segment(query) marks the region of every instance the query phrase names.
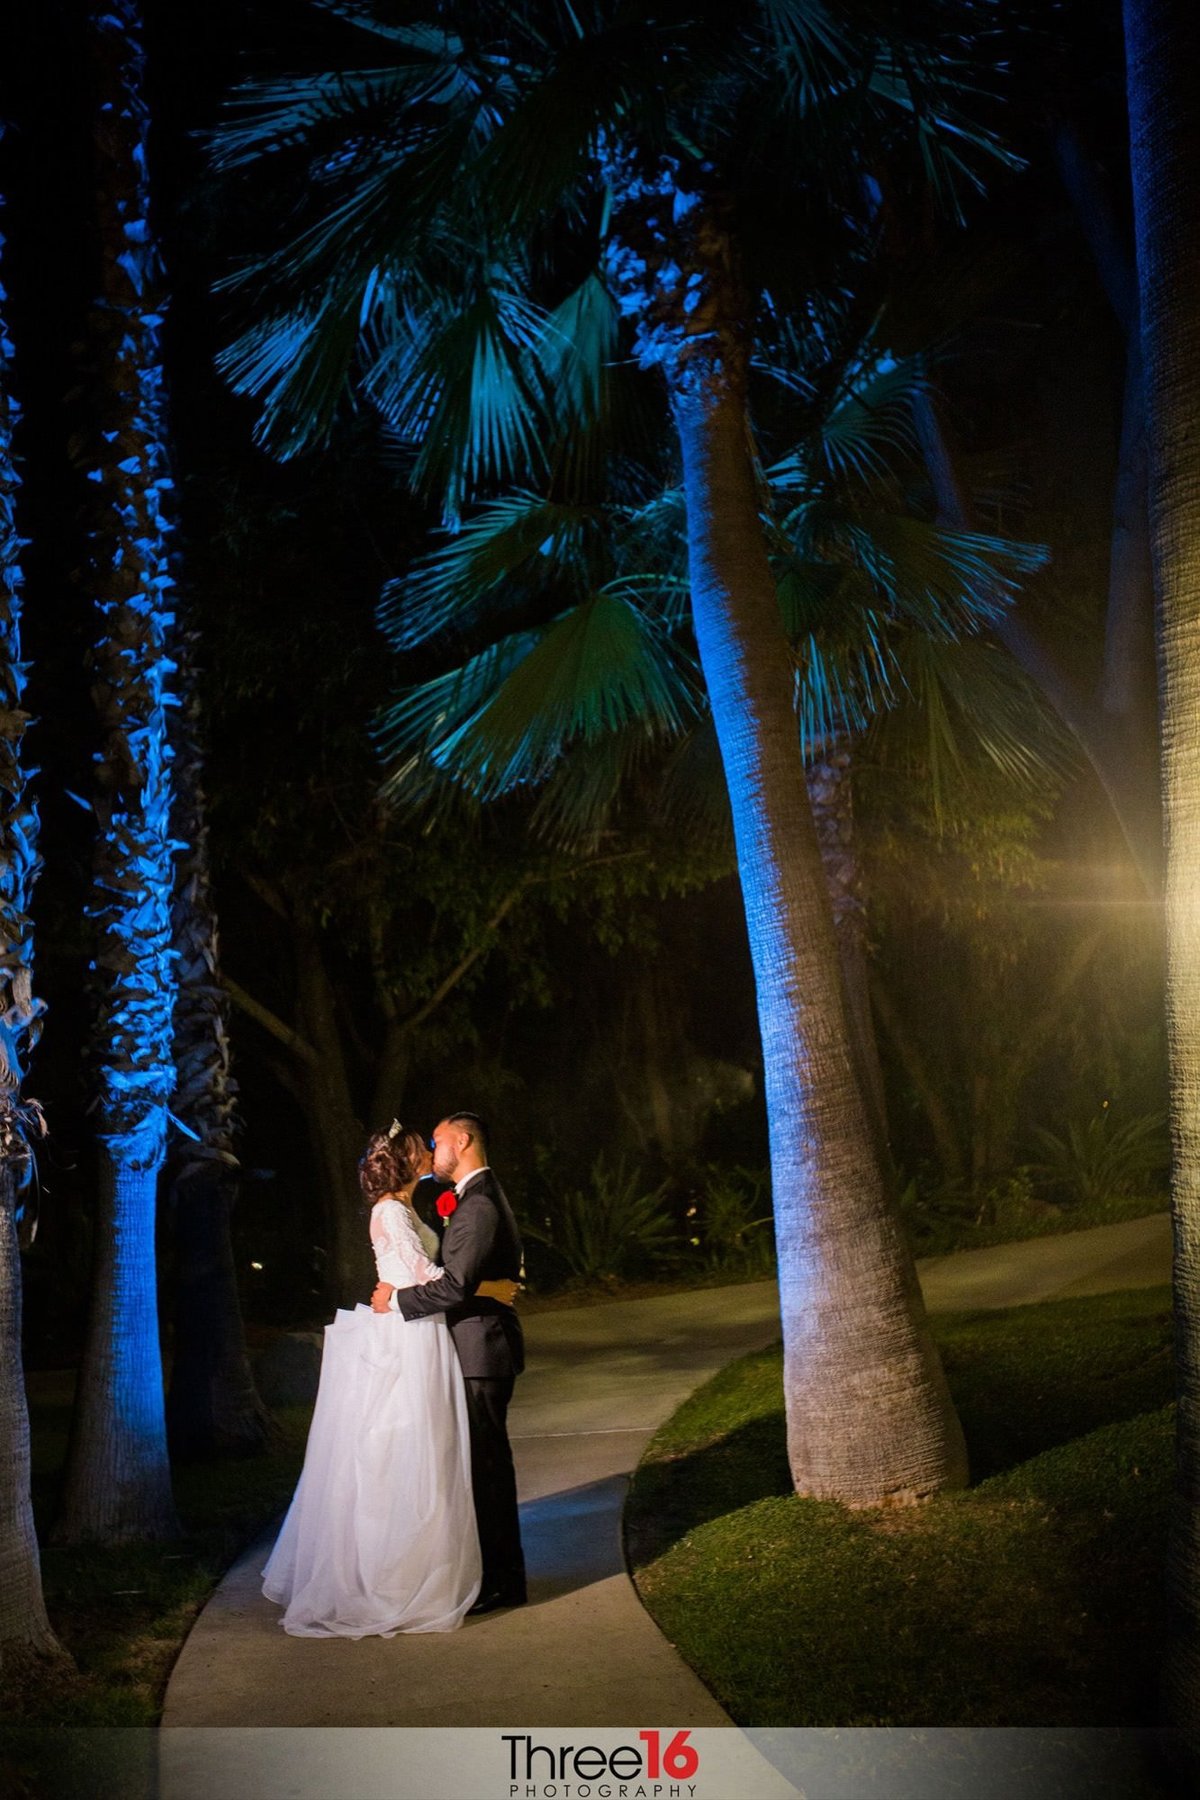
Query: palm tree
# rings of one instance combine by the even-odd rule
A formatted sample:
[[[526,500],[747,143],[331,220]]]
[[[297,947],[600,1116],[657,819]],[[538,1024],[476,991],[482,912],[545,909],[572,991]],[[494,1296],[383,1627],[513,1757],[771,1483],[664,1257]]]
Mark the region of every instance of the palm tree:
[[[1162,692],[1163,787],[1166,836],[1167,1007],[1173,1149],[1174,1294],[1179,1375],[1176,1483],[1168,1551],[1169,1613],[1165,1690],[1167,1721],[1180,1729],[1178,1752],[1194,1780],[1200,1776],[1200,1117],[1196,1101],[1200,1072],[1200,944],[1196,899],[1200,875],[1200,653],[1195,626],[1200,597],[1200,447],[1195,426],[1200,379],[1200,158],[1190,71],[1200,50],[1200,19],[1182,0],[1125,0],[1124,12],[1142,352],[1146,384],[1153,562],[1158,601],[1158,642]]]
[[[0,680],[3,686],[4,729],[0,734],[0,986],[2,990],[0,1045],[0,1669],[8,1680],[14,1660],[60,1650],[46,1615],[30,1495],[30,1435],[22,1371],[21,1332],[22,1287],[18,1243],[22,1191],[30,1179],[31,1139],[44,1131],[38,1102],[21,1098],[26,1061],[39,1033],[43,1004],[32,991],[33,929],[28,907],[41,862],[37,850],[38,812],[28,788],[21,747],[28,716],[23,709],[25,673],[20,640],[22,574],[16,512],[18,481],[12,441],[20,413],[10,388],[12,350],[3,315],[5,293],[0,284]]]
[[[759,501],[779,607],[795,661],[795,696],[808,787],[831,904],[859,1074],[880,1138],[886,1141],[886,1116],[868,992],[864,910],[853,825],[851,769],[856,740],[896,702],[908,699],[926,719],[930,769],[940,789],[942,763],[960,760],[965,737],[1012,783],[1042,777],[1053,750],[1029,686],[979,631],[1002,623],[1018,575],[1041,563],[1038,548],[928,525],[898,472],[916,458],[911,399],[926,386],[925,352],[899,359],[877,348],[888,316],[842,343],[830,317],[821,342],[789,343],[759,367],[794,400],[780,420],[787,446],[764,471]],[[376,733],[389,765],[385,789],[395,803],[427,811],[456,787],[484,800],[520,787],[544,785],[533,822],[557,838],[598,834],[659,743],[679,739],[654,805],[661,823],[691,832],[709,817],[728,834],[728,807],[700,803],[697,785],[721,777],[690,630],[683,495],[670,486],[637,506],[605,500],[568,504],[517,491],[488,503],[386,591],[380,622],[400,653],[432,638],[453,649],[446,622],[457,615],[474,641],[492,617],[499,631],[459,665],[398,695],[384,711]],[[810,396],[797,420],[796,394]]]
[[[274,151],[277,169],[300,150],[317,216],[281,250],[242,273],[274,290],[269,314],[252,325],[224,360],[236,385],[265,397],[264,438],[284,454],[322,437],[361,354],[363,389],[414,453],[413,480],[442,494],[450,518],[489,483],[528,468],[565,471],[587,458],[619,315],[629,321],[632,358],[664,393],[683,476],[693,628],[729,793],[758,994],[779,1247],[790,1465],[798,1491],[862,1504],[918,1496],[965,1479],[965,1449],[927,1326],[881,1147],[857,1076],[832,920],[795,726],[792,662],[759,511],[760,472],[750,427],[748,381],[759,322],[769,307],[799,316],[869,234],[878,158],[904,188],[903,157],[912,149],[943,190],[954,186],[968,148],[995,149],[962,115],[962,36],[973,10],[936,4],[904,42],[880,29],[871,10],[837,19],[811,0],[775,0],[738,11],[671,8],[648,22],[622,5],[448,9],[399,27],[366,6],[336,5],[388,44],[385,66],[249,88],[216,153],[231,168]]]
[[[98,633],[91,659],[102,736],[94,808],[99,825],[89,911],[97,934],[98,1012],[95,1046],[99,1164],[95,1285],[72,1428],[62,1515],[55,1532],[60,1541],[160,1539],[177,1533],[167,1453],[156,1285],[155,1231],[158,1176],[165,1160],[169,1105],[174,1085],[171,1036],[176,985],[171,942],[172,857],[170,749],[166,725],[172,673],[166,511],[169,482],[163,448],[160,266],[151,226],[146,155],[148,121],[139,5],[134,0],[106,1],[91,12],[98,89],[95,133],[102,290],[92,318],[97,429],[88,474],[97,487],[92,566]]]

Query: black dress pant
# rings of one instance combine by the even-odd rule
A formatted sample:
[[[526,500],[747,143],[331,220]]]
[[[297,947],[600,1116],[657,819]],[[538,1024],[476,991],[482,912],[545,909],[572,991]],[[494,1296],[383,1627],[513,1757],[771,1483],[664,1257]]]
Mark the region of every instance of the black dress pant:
[[[523,1552],[520,1538],[515,1473],[506,1427],[507,1408],[514,1389],[514,1377],[497,1378],[465,1377],[471,1454],[473,1497],[482,1556],[482,1594],[499,1591],[516,1600],[525,1598],[526,1584]]]

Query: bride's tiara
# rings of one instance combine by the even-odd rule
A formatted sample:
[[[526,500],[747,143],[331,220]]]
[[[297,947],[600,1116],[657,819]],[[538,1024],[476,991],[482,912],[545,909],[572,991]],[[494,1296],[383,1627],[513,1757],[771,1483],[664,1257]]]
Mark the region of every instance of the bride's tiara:
[[[389,1141],[399,1136],[404,1134],[404,1127],[397,1118],[393,1118],[386,1135]]]

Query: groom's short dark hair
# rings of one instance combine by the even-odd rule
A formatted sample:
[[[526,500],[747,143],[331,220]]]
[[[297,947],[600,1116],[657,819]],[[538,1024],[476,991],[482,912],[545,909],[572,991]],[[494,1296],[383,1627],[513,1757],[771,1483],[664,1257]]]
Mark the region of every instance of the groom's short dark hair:
[[[481,1153],[486,1161],[490,1134],[486,1121],[477,1113],[472,1111],[458,1111],[447,1115],[446,1123],[462,1126],[469,1130],[479,1147]]]

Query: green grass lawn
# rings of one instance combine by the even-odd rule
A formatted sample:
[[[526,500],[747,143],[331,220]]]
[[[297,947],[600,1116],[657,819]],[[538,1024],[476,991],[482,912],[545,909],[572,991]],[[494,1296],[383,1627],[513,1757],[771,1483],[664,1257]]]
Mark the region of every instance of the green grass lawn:
[[[906,1203],[901,1207],[905,1225],[915,1255],[919,1258],[950,1254],[957,1251],[1074,1232],[1166,1212],[1169,1198],[1162,1192],[1137,1192],[1059,1206],[1017,1206],[1001,1209],[1000,1216],[978,1223],[968,1210],[939,1212]]]
[[[663,1630],[738,1723],[762,1726],[1149,1724],[1153,1723],[1173,1427],[1169,1292],[1155,1288],[933,1321],[970,1448],[974,1486],[914,1508],[852,1513],[834,1504],[799,1499],[791,1492],[785,1452],[780,1350],[741,1359],[699,1390],[652,1440],[633,1483],[626,1511],[627,1548],[639,1591]]]
[[[236,1556],[288,1503],[301,1467],[311,1407],[278,1410],[279,1436],[268,1455],[218,1463],[178,1465],[173,1472],[175,1497],[185,1535],[167,1545],[106,1550],[42,1548],[43,1585],[51,1621],[78,1670],[47,1671],[17,1694],[7,1688],[0,1703],[0,1719],[27,1725],[148,1725],[157,1723],[170,1670],[194,1618]],[[34,1456],[33,1494],[39,1533],[43,1537],[54,1516],[70,1420],[69,1389],[38,1394],[37,1382],[30,1409]]]

